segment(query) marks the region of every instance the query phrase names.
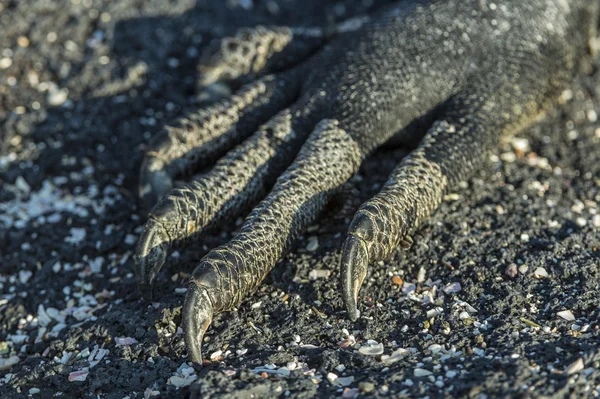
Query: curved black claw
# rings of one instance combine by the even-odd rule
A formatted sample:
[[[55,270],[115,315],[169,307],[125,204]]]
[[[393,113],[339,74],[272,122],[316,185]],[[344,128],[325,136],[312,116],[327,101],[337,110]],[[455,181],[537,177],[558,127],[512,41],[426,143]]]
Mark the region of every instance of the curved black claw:
[[[349,234],[344,245],[341,268],[342,267],[341,277],[342,279],[342,298],[346,308],[349,317],[352,321],[356,321],[360,316],[360,312],[357,308],[357,299],[360,288],[366,276],[369,262],[367,248],[366,244],[362,239],[350,234]]]
[[[198,285],[192,280],[189,285],[184,304],[183,311],[183,323],[184,337],[189,356],[189,360],[199,365],[202,365],[202,356],[201,349],[204,335],[212,320],[214,312],[214,307],[206,288]]]
[[[137,245],[135,259],[135,272],[139,290],[145,300],[150,301],[152,298],[152,288],[155,277],[165,262],[168,253],[170,240],[168,235],[158,222],[151,218],[146,224]]]
[[[166,168],[165,162],[155,155],[156,154],[167,149],[173,145],[172,141],[168,135],[161,135],[151,143],[153,151],[148,153],[142,164],[139,183],[139,192],[140,202],[143,212],[147,214],[157,202],[173,188],[173,181],[172,177]]]

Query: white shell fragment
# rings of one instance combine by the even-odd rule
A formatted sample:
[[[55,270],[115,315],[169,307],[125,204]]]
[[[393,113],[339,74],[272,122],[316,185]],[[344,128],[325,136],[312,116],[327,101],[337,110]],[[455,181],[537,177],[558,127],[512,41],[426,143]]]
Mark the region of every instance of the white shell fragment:
[[[426,314],[427,316],[427,318],[432,318],[437,316],[443,313],[443,309],[438,307],[433,309],[428,310]]]
[[[252,372],[259,374],[264,373],[281,376],[282,377],[288,377],[290,374],[290,370],[286,367],[274,368],[268,367],[266,367],[271,365],[266,365],[263,367],[259,367],[252,369]]]
[[[334,373],[330,372],[331,373],[328,373],[326,377],[327,379],[332,385],[337,386],[347,386],[351,384],[354,380],[354,376],[342,377],[338,377],[338,375]]]
[[[326,377],[327,379],[330,383],[335,385],[338,378],[338,377],[335,373],[329,372]]]
[[[390,365],[402,359],[407,355],[410,354],[408,350],[403,348],[399,348],[391,353],[390,355],[383,355],[381,356],[381,360],[384,364],[389,365]]]
[[[570,365],[568,367],[565,372],[568,375],[576,374],[577,373],[584,369],[584,364],[582,358],[578,358],[577,360]]]
[[[178,387],[182,387],[190,385],[197,379],[197,375],[191,375],[187,377],[171,376],[169,379],[167,383],[174,386]]]
[[[68,377],[68,381],[71,382],[81,381],[85,381],[90,371],[86,370],[78,370],[80,371],[71,372]]]
[[[369,344],[361,346],[358,351],[362,354],[364,355],[371,356],[375,356],[383,354],[384,350],[383,344],[379,343],[375,343],[373,344]]]
[[[180,365],[175,373],[169,379],[167,383],[174,386],[178,387],[182,387],[187,386],[191,384],[198,378],[195,373],[195,368],[188,366],[185,362]]]
[[[570,310],[565,310],[557,313],[558,316],[565,320],[570,321],[574,321],[575,319],[574,315],[573,314]]]
[[[115,342],[117,345],[126,346],[132,345],[138,343],[138,342],[135,338],[129,337],[116,337],[115,340]]]
[[[447,285],[443,288],[444,293],[446,293],[447,294],[460,292],[462,288],[459,282],[454,282]]]

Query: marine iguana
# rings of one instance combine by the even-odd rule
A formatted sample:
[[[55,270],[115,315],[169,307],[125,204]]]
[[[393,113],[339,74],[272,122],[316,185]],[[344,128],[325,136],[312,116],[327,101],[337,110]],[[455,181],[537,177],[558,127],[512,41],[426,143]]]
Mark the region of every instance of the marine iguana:
[[[143,296],[150,299],[153,281],[172,248],[196,242],[201,233],[255,205],[235,238],[207,254],[192,273],[182,313],[186,345],[192,362],[201,362],[201,342],[214,314],[234,308],[255,289],[339,188],[355,174],[365,158],[392,137],[408,140],[421,139],[419,146],[400,162],[379,193],[360,207],[349,227],[341,260],[342,296],[350,320],[358,319],[357,296],[370,264],[387,258],[398,245],[408,249],[414,230],[440,205],[444,192],[471,175],[497,146],[501,136],[522,130],[545,112],[568,84],[595,33],[600,7],[597,1],[579,0],[403,0],[374,16],[352,21],[333,31],[260,27],[244,30],[210,48],[201,66],[202,83],[251,75],[257,78],[225,101],[201,111],[160,133],[150,145],[141,169],[140,194],[143,205],[152,206],[136,250],[136,276]],[[183,187],[173,188],[174,177],[193,175],[214,162],[214,166]],[[408,127],[417,118],[428,122],[422,133]]]

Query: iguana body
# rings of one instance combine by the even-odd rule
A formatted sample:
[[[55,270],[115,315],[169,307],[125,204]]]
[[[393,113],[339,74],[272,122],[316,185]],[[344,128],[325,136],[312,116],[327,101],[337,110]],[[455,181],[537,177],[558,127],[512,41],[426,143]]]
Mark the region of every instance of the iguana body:
[[[235,238],[207,255],[193,273],[184,308],[185,337],[192,361],[199,361],[202,338],[215,313],[238,307],[244,296],[254,290],[341,185],[353,176],[367,155],[394,136],[424,135],[419,146],[397,166],[379,194],[361,206],[350,226],[342,257],[343,298],[351,320],[358,317],[356,298],[369,264],[385,259],[398,245],[409,246],[411,233],[439,205],[446,190],[472,174],[496,147],[502,135],[522,129],[543,113],[569,82],[597,24],[598,3],[584,0],[512,0],[493,3],[485,0],[404,1],[352,29],[341,29],[333,38],[305,31],[298,37],[289,29],[266,29],[246,32],[215,51],[202,69],[207,82],[289,65],[289,69],[265,76],[244,87],[228,101],[204,111],[159,135],[148,152],[141,173],[141,195],[146,204],[162,197],[151,212],[138,246],[136,271],[140,288],[149,297],[154,278],[172,247],[197,240],[200,233],[258,203]],[[183,188],[171,190],[174,176],[191,174],[218,158],[213,168]],[[418,117],[431,122],[423,133],[405,129]],[[299,60],[322,44],[322,48],[304,62]]]

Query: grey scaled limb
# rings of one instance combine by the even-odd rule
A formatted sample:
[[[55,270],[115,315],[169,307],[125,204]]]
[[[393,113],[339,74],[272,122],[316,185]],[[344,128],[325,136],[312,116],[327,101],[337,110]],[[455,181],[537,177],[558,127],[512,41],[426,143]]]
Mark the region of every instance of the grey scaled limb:
[[[371,19],[366,16],[344,21],[328,29],[317,27],[259,26],[241,29],[233,36],[213,40],[203,53],[198,68],[199,73],[198,82],[200,86],[208,86],[218,81],[228,81],[240,78],[248,79],[267,74],[289,69],[297,65],[311,56],[337,35],[358,30]]]
[[[137,245],[135,270],[139,288],[146,299],[151,299],[152,286],[156,275],[163,265],[167,255],[173,248],[180,247],[192,241],[209,228],[227,218],[232,218],[253,206],[264,196],[267,190],[291,162],[308,134],[307,124],[311,126],[310,116],[303,115],[308,108],[295,106],[291,109],[285,109],[259,128],[253,135],[233,149],[217,162],[211,170],[182,187],[172,190],[160,200],[150,213]]]
[[[243,87],[230,99],[181,119],[177,125],[166,128],[153,138],[147,150],[141,167],[139,193],[141,205],[147,210],[151,209],[157,201],[172,189],[174,177],[189,175],[203,167],[209,165],[230,149],[254,132],[256,128],[294,100],[298,94],[299,88],[298,80],[290,73],[277,77],[270,75]]]
[[[295,161],[277,180],[271,192],[248,216],[239,234],[226,244],[210,252],[200,263],[191,277],[183,311],[183,325],[187,350],[192,361],[201,363],[201,348],[204,333],[210,324],[214,314],[231,309],[239,305],[244,297],[255,289],[289,248],[309,223],[313,221],[336,190],[357,171],[364,155],[348,133],[339,127],[336,120],[323,120],[317,126],[300,151]]]
[[[327,35],[320,28],[293,28],[278,26],[256,26],[256,27],[240,29],[236,35],[215,40],[211,43],[203,53],[198,68],[200,85],[207,86],[215,82],[233,80],[243,77],[249,78],[285,69],[301,62],[322,46],[327,39]]]
[[[419,146],[396,167],[380,192],[360,207],[350,225],[343,251],[341,264],[342,298],[350,319],[355,321],[360,315],[357,305],[358,292],[367,274],[369,264],[386,259],[399,246],[406,249],[412,245],[411,235],[416,229],[439,205],[447,188],[469,177],[477,167],[481,165],[490,151],[496,146],[501,135],[514,130],[531,119],[539,111],[536,105],[525,112],[513,111],[506,99],[513,98],[505,87],[496,89],[507,96],[496,96],[493,89],[475,93],[461,93],[448,101],[439,120],[433,123]],[[472,86],[486,89],[483,82]],[[541,104],[532,100],[531,104]]]

